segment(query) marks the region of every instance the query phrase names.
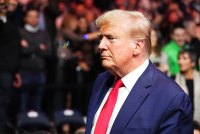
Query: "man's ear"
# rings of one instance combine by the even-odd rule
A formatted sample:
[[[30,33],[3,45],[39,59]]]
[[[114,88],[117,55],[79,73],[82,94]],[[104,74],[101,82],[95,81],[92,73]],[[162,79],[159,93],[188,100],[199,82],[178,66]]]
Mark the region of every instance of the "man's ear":
[[[144,40],[139,40],[136,45],[133,51],[133,55],[137,55],[141,53],[144,48],[144,43],[145,45]]]

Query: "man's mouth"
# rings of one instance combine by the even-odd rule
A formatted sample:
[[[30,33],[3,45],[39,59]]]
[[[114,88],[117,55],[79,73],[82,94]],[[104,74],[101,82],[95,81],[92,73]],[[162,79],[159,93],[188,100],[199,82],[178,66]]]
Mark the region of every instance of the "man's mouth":
[[[101,58],[107,58],[111,56],[101,55]]]

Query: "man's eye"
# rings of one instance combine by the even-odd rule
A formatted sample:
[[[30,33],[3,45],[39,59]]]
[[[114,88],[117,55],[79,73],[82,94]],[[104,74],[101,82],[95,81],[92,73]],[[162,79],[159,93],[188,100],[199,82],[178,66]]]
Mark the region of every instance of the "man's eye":
[[[107,39],[111,40],[116,39],[114,37],[110,37]]]
[[[117,38],[111,37],[110,37],[107,39],[111,42],[112,42]]]
[[[102,40],[103,36],[104,35],[99,35],[98,38],[100,40]]]

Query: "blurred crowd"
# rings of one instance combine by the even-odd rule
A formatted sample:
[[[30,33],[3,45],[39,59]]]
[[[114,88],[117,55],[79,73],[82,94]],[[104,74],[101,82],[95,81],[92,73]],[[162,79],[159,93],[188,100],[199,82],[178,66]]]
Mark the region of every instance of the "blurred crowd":
[[[39,131],[41,127],[52,133],[66,134],[75,133],[79,134],[84,133],[84,127],[86,119],[87,109],[88,104],[93,82],[98,74],[105,70],[101,67],[98,46],[98,30],[95,26],[95,19],[104,12],[111,9],[134,10],[140,11],[151,20],[152,26],[151,41],[152,39],[152,50],[150,59],[155,66],[178,83],[190,97],[193,105],[194,120],[196,128],[200,133],[198,124],[200,121],[200,99],[200,87],[199,83],[200,79],[200,1],[198,0],[100,0],[4,0],[0,0],[0,121],[0,134],[19,133],[27,133],[30,131]]]

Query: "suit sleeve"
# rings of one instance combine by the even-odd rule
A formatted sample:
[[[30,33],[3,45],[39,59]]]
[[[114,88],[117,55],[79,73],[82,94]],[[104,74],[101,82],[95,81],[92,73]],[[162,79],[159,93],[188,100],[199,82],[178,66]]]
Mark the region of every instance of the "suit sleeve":
[[[189,97],[186,94],[182,93],[183,94],[178,94],[172,101],[169,106],[163,119],[161,123],[161,125],[158,133],[161,134],[193,134],[193,126],[192,119],[193,117],[192,112],[192,108]]]

